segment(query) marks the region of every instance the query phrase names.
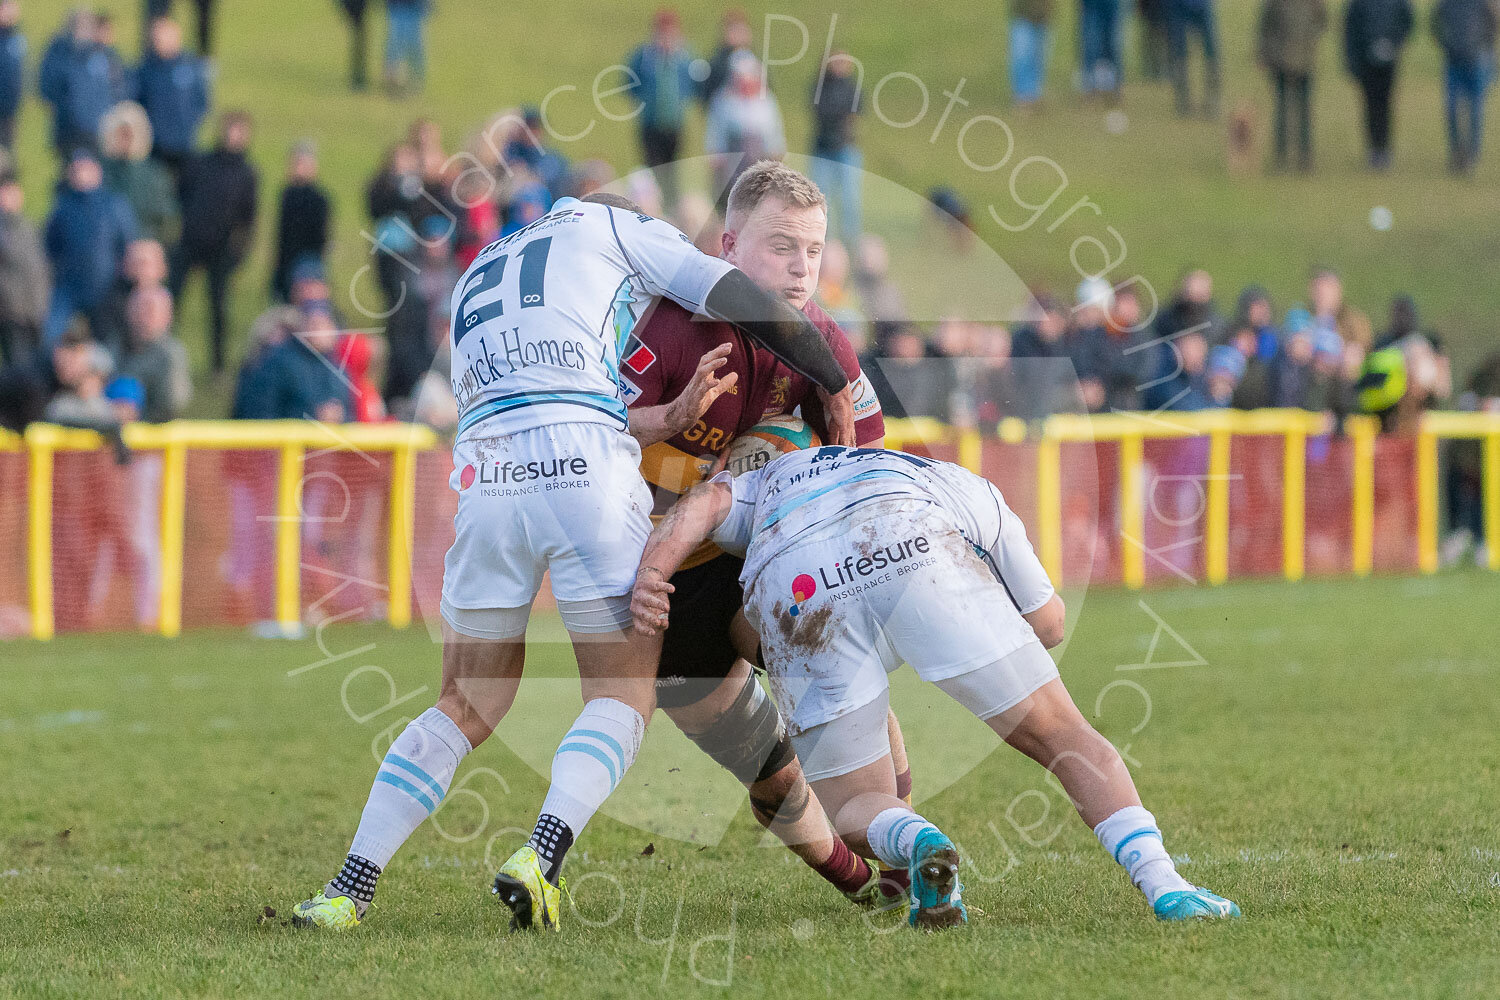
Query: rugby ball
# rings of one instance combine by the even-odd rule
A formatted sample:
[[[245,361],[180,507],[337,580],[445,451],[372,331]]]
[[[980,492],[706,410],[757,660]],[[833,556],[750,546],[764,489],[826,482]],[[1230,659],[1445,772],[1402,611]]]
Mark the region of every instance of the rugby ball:
[[[801,418],[790,415],[779,415],[766,418],[733,440],[729,445],[726,468],[734,477],[761,468],[781,455],[822,444],[819,437]]]

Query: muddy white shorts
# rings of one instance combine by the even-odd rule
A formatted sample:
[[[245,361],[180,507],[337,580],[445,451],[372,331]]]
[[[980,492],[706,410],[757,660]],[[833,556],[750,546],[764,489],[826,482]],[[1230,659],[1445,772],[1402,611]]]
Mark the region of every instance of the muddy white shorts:
[[[888,692],[887,673],[906,661],[925,681],[940,682],[1012,660],[1008,655],[1030,644],[1042,655],[1021,658],[1022,669],[1011,669],[985,685],[987,698],[1014,704],[1057,675],[1056,669],[997,577],[964,539],[953,520],[934,504],[902,499],[869,501],[804,536],[768,561],[746,588],[746,614],[762,639],[763,655],[777,702],[794,736],[860,709]]]
[[[444,616],[460,631],[481,635],[484,631],[463,628],[464,611],[528,608],[549,571],[551,588],[561,606],[629,595],[650,528],[651,497],[639,471],[640,450],[633,437],[599,423],[575,422],[548,425],[499,437],[469,439],[455,444],[452,485],[459,493],[455,541],[445,559],[442,603]]]

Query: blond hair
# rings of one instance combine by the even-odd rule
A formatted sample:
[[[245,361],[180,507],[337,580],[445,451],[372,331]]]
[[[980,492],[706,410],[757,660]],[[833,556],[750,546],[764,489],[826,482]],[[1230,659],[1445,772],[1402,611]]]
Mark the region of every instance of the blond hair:
[[[742,215],[752,212],[767,198],[776,197],[792,207],[807,208],[821,208],[826,212],[827,204],[825,196],[817,186],[803,174],[779,161],[770,159],[757,162],[742,172],[731,188],[727,203],[727,216]]]

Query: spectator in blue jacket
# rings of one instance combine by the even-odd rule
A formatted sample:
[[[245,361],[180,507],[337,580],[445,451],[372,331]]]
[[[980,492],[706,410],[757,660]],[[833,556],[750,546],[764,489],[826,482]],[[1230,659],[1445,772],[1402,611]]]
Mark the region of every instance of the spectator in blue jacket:
[[[176,177],[193,152],[199,128],[210,107],[210,91],[207,71],[203,60],[183,50],[181,27],[172,18],[160,17],[151,23],[149,50],[136,71],[135,98],[144,108],[151,125],[154,139],[151,156],[166,164]]]
[[[67,37],[55,38],[44,55],[40,71],[39,87],[43,98],[52,105],[54,114],[53,143],[60,155],[66,156],[76,147],[97,148],[99,122],[114,104],[130,96],[131,88],[127,69],[111,43],[113,28],[108,18],[81,11],[70,20],[71,30]]]
[[[675,211],[678,191],[675,163],[677,159],[686,111],[698,88],[690,70],[694,57],[683,44],[680,21],[675,10],[663,9],[654,16],[652,38],[635,49],[627,59],[631,88],[626,92],[641,103],[638,118],[643,159],[647,168],[655,168],[655,174],[662,191],[664,209],[669,213]]]
[[[45,246],[56,278],[45,331],[48,344],[60,337],[77,314],[87,316],[92,331],[103,326],[102,312],[119,275],[128,244],[137,237],[138,225],[126,200],[103,186],[102,167],[92,152],[81,149],[74,152],[45,228]]]
[[[325,423],[340,423],[348,420],[351,411],[349,385],[342,373],[335,355],[338,334],[337,323],[327,306],[318,305],[302,310],[302,328],[285,339],[266,356],[260,376],[260,391],[266,393],[266,402],[261,412],[270,419],[315,419]]]
[[[0,0],[0,145],[9,150],[14,147],[15,125],[24,92],[24,65],[28,47],[27,40],[19,27],[20,7],[18,0]]]

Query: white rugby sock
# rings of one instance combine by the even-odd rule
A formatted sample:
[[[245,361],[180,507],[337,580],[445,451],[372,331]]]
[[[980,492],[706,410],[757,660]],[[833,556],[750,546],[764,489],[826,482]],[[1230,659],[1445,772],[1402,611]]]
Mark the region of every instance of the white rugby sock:
[[[458,727],[447,715],[435,707],[429,709],[408,725],[392,744],[378,771],[349,853],[383,869],[402,844],[439,805],[446,793],[459,763],[472,748]]]
[[[552,763],[551,782],[536,829],[528,842],[544,860],[549,881],[555,881],[567,849],[618,784],[635,759],[644,735],[645,721],[635,709],[615,699],[599,698],[588,701],[559,746]]]
[[[880,812],[871,822],[867,831],[867,841],[878,860],[893,868],[904,869],[910,866],[916,838],[926,829],[937,829],[934,825],[920,815],[906,808],[893,807]]]
[[[1129,806],[1116,811],[1096,826],[1094,831],[1101,844],[1127,871],[1132,881],[1145,895],[1152,905],[1164,892],[1191,889],[1191,885],[1178,874],[1163,844],[1161,833],[1152,814],[1142,806]]]

